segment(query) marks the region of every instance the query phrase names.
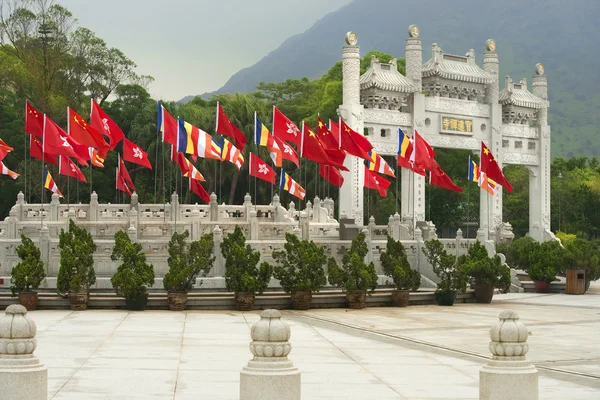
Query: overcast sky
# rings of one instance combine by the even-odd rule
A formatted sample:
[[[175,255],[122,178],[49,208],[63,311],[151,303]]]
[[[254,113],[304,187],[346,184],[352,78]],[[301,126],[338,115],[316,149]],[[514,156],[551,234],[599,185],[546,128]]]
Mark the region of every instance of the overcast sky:
[[[200,94],[218,89],[238,70],[252,65],[278,46],[289,37],[305,31],[323,16],[351,2],[350,0],[138,0],[54,0],[60,4],[66,6],[79,21],[79,25],[90,28],[111,47],[117,47],[138,65],[137,72],[144,75],[151,75],[156,79],[150,88],[152,96],[168,100],[178,100],[184,96]]]

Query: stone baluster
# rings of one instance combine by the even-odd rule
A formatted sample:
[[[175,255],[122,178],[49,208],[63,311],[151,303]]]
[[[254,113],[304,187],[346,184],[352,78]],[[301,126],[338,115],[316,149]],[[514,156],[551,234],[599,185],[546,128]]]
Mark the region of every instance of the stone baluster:
[[[243,204],[245,208],[245,217],[247,221],[250,221],[250,210],[253,208],[252,199],[249,193],[247,193],[244,197],[244,202]]]
[[[303,211],[302,213],[301,211],[299,216],[300,222],[300,227],[302,236],[302,240],[309,240],[310,238],[310,234],[309,217],[307,212]]]
[[[0,397],[4,400],[47,400],[47,389],[48,385],[47,368],[32,354],[37,346],[35,322],[28,317],[24,306],[15,304],[7,307],[5,316],[0,321]]]
[[[138,196],[136,192],[134,191],[131,196],[130,203],[131,210],[132,209],[138,209]]]
[[[200,214],[199,210],[195,208],[191,212],[191,223],[192,227],[191,238],[194,241],[199,240],[201,235],[200,234]]]
[[[93,222],[98,220],[98,196],[96,192],[95,191],[91,193],[90,202],[90,211],[89,220]]]
[[[250,235],[250,240],[259,240],[259,225],[256,210],[250,210],[249,213]]]
[[[16,204],[17,208],[17,215],[19,220],[22,221],[24,220],[24,209],[25,201],[23,192],[19,192],[17,196],[17,200]]]
[[[210,205],[210,221],[218,221],[219,219],[219,212],[217,198],[216,194],[213,192],[210,196],[209,207]]]
[[[375,232],[375,220],[374,216],[370,216],[369,218],[368,229],[368,236],[372,238]]]
[[[12,207],[9,213],[9,217],[5,219],[7,231],[7,238],[9,239],[13,239],[17,238],[17,230],[16,226],[17,220],[17,212],[15,208],[16,207]]]
[[[130,225],[127,231],[127,233],[129,237],[132,242],[137,242],[138,238],[138,215],[137,211],[134,207],[130,212],[129,217],[130,222],[129,225]]]
[[[50,205],[50,213],[49,217],[50,221],[58,221],[58,207],[60,204],[59,200],[59,196],[55,193],[52,194],[52,199]]]
[[[175,191],[171,196],[171,220],[174,221],[178,221],[182,218],[178,215],[179,211],[179,197],[178,195]]]
[[[490,328],[490,340],[489,348],[494,357],[480,370],[480,400],[538,400],[538,370],[524,357],[528,351],[527,337],[528,333],[526,326],[519,320],[519,316],[513,311],[504,311],[499,316],[499,321]]]
[[[214,241],[213,254],[215,258],[213,267],[210,273],[211,276],[224,276],[224,261],[223,256],[221,252],[221,245],[223,241],[223,236],[222,231],[217,224],[213,230],[213,243]]]
[[[289,214],[291,218],[295,219],[296,215],[296,207],[294,202],[290,202],[289,207]]]
[[[250,350],[254,356],[240,374],[240,400],[301,400],[301,374],[294,366],[292,361],[287,357],[291,351],[291,345],[289,341],[291,334],[288,324],[281,320],[281,313],[276,310],[266,310],[261,313],[261,319],[252,326]]]

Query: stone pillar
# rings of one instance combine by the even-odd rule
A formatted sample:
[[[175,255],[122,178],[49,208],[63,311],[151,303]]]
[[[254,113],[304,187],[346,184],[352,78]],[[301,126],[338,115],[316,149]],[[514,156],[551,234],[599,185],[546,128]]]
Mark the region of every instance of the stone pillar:
[[[250,212],[249,210],[249,225],[250,235],[249,239],[252,240],[259,240],[259,225],[257,217],[257,213],[255,210],[251,210]]]
[[[305,208],[305,212],[309,221],[314,221],[313,204],[312,204],[309,199],[306,203]]]
[[[138,196],[136,192],[134,191],[131,196],[130,203],[130,205],[131,209],[138,209]]]
[[[219,212],[218,208],[217,197],[215,193],[213,192],[210,196],[209,206],[210,208],[210,221],[218,221],[219,219]]]
[[[357,40],[356,33],[348,32],[346,36],[346,45],[343,49],[342,71],[343,75],[343,104],[338,108],[338,113],[352,129],[363,135],[363,112],[364,108],[360,103],[360,55],[359,46],[356,46]],[[339,197],[340,201],[339,208],[339,215],[345,214],[354,220],[357,225],[362,226],[363,220],[364,163],[358,157],[347,157],[343,165],[350,171],[343,171],[344,183],[340,189]]]
[[[17,209],[17,215],[20,221],[24,220],[24,209],[25,201],[23,192],[19,192],[17,196],[17,203],[16,201]]]
[[[299,219],[299,223],[301,231],[301,239],[304,240],[309,240],[310,238],[310,229],[309,222],[308,213],[304,211],[305,212],[300,212]]]
[[[222,231],[217,224],[213,230],[213,241],[214,245],[213,250],[213,254],[215,258],[214,264],[210,274],[213,276],[224,276],[224,261],[223,256],[221,252],[221,245],[223,241],[223,236]]]
[[[7,232],[7,238],[10,239],[16,239],[17,237],[17,230],[16,226],[17,220],[17,211],[14,206],[9,212],[9,217],[5,219]]]
[[[200,213],[198,209],[193,209],[191,212],[191,223],[192,227],[191,238],[194,242],[200,239]]]
[[[288,358],[291,348],[289,341],[291,333],[288,324],[282,321],[280,312],[276,310],[266,310],[261,313],[261,319],[252,326],[250,350],[254,356],[240,374],[240,400],[301,400],[301,374]]]
[[[51,199],[49,220],[52,221],[58,221],[58,206],[60,205],[59,196],[55,193],[53,193]]]
[[[409,36],[406,40],[405,55],[406,64],[405,62],[406,77],[414,82],[417,87],[419,94],[422,89],[422,42],[420,37],[419,39],[419,29],[417,25],[411,25],[408,29]]]
[[[486,144],[491,150],[499,165],[502,167],[502,108],[498,101],[499,97],[499,59],[495,41],[489,38],[486,42],[486,52],[484,52],[483,67],[484,71],[491,75],[493,81],[485,87],[484,103],[490,107],[490,118],[491,142]],[[485,230],[486,239],[492,239],[495,235],[496,228],[502,224],[502,198],[503,190],[501,186],[497,186],[494,195],[488,200],[489,194],[484,191],[480,191],[480,200],[484,200],[485,195],[485,201],[480,203],[480,219],[483,212],[487,221],[487,226]]]
[[[534,95],[546,101],[546,106],[538,110],[536,126],[540,137],[538,152],[540,165],[536,167],[531,167],[530,180],[529,233],[531,237],[539,241],[543,241],[552,239],[550,228],[550,182],[550,175],[551,157],[550,153],[551,139],[550,127],[547,123],[548,91],[548,85],[547,78],[544,74],[544,68],[542,64],[537,64],[535,68],[536,75],[533,79],[532,91]]]
[[[493,355],[492,359],[480,370],[480,400],[538,400],[538,370],[524,357],[528,351],[527,337],[528,333],[526,326],[519,320],[519,316],[513,311],[504,311],[499,316],[499,321],[491,327],[490,332],[491,341],[489,348]]]
[[[247,193],[244,197],[244,202],[243,204],[245,208],[245,216],[247,221],[251,220],[250,219],[250,211],[252,208],[252,199],[249,193]],[[256,217],[256,212],[255,215]]]
[[[96,192],[95,191],[91,193],[90,200],[90,209],[89,220],[93,222],[98,220],[98,196]]]
[[[5,317],[0,320],[0,397],[4,400],[47,400],[47,390],[48,382],[47,369],[33,354],[37,344],[36,337],[36,323],[26,316],[27,312],[24,306],[15,304],[7,307]]]
[[[179,211],[179,198],[178,193],[174,192],[171,196],[171,204],[170,202],[171,208],[171,219],[172,221],[176,221],[180,220],[178,213]]]

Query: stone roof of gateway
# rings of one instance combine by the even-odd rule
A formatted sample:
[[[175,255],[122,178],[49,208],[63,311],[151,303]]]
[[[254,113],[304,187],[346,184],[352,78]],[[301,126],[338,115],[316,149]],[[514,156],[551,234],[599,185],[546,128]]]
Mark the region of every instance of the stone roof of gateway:
[[[462,81],[480,84],[488,84],[492,82],[492,77],[475,63],[475,59],[474,50],[470,50],[466,56],[460,56],[443,53],[440,47],[435,42],[432,46],[432,58],[423,64],[422,73],[422,77],[438,76],[447,79]]]
[[[513,83],[512,79],[507,76],[505,87],[499,94],[499,101],[501,105],[513,105],[528,108],[539,109],[547,106],[547,102],[528,91],[526,79],[522,79],[519,83]]]
[[[406,93],[416,92],[417,88],[415,84],[400,73],[397,69],[397,61],[395,58],[389,63],[381,63],[375,56],[371,56],[371,65],[367,70],[360,78],[360,89],[365,90],[374,87],[382,90]]]

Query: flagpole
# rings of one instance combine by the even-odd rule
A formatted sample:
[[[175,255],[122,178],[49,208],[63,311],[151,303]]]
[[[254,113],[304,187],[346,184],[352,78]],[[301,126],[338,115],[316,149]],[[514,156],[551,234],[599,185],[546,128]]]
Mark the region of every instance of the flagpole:
[[[43,131],[42,138],[43,136],[42,151],[42,160],[41,164],[42,168],[42,175],[41,196],[40,221],[40,226],[43,227],[43,219],[44,197],[44,160],[45,148],[45,144],[46,118],[47,120],[46,114],[44,114]]]
[[[158,125],[157,127],[157,137],[155,145],[155,164],[154,164],[156,167],[154,173],[155,171],[154,186],[154,200],[156,203],[157,197],[157,187],[158,167],[158,156],[159,152],[158,151],[159,135],[160,131]]]
[[[399,162],[399,154],[397,155],[396,164],[396,187],[395,206],[395,212],[397,215],[398,211],[398,188],[399,182],[398,182],[400,178],[399,171],[398,160]]]
[[[470,182],[467,186],[467,217],[466,230],[467,234],[466,238],[468,239],[469,237],[469,230],[470,222],[469,224],[470,214]]]
[[[24,138],[24,172],[23,176],[24,182],[24,198],[27,199],[27,133]],[[25,110],[25,118],[27,118],[27,110]],[[42,153],[42,157],[43,159],[43,155]]]

